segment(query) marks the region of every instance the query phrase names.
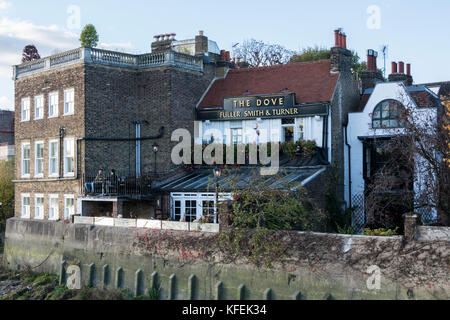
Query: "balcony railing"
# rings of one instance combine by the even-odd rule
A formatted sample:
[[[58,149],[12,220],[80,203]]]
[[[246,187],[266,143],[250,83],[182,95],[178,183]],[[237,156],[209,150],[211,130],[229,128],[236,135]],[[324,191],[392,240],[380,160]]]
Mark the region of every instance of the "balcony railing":
[[[84,196],[139,196],[150,195],[152,190],[150,177],[144,176],[139,177],[131,176],[101,177],[85,175],[82,175],[80,190]]]
[[[49,70],[61,68],[72,64],[83,63],[90,63],[134,69],[144,69],[163,66],[173,66],[198,71],[203,71],[203,62],[202,58],[172,51],[161,52],[157,53],[149,53],[140,55],[136,55],[94,48],[83,48],[83,47],[55,55],[37,60],[13,66],[13,79],[17,79],[21,77],[30,75]]]

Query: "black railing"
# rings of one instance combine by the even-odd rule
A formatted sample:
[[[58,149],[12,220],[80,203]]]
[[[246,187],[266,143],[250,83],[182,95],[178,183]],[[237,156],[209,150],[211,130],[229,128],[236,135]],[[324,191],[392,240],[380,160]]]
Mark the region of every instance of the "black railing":
[[[151,178],[147,176],[136,177],[134,176],[113,176],[105,177],[83,175],[81,181],[81,192],[83,195],[98,196],[122,196],[145,195],[149,195],[151,192]]]

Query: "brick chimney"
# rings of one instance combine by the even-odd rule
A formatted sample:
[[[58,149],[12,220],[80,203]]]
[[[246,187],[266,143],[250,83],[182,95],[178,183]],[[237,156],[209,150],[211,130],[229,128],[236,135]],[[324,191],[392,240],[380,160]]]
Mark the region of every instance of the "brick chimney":
[[[152,53],[159,52],[167,51],[172,49],[172,43],[175,39],[173,38],[177,35],[174,33],[169,33],[167,34],[155,35],[154,37],[154,41],[151,45],[151,49]]]
[[[347,40],[346,36],[342,31],[342,29],[338,29],[334,31],[335,41],[335,46],[331,48],[331,72],[351,72],[351,57],[352,55],[350,50],[347,50]]]
[[[204,37],[204,33],[201,29],[198,34],[195,38],[195,55],[197,56],[201,55],[199,56],[207,55],[208,51],[208,39],[205,35]]]
[[[405,72],[405,65],[403,61],[398,62],[398,70],[397,68],[397,64],[396,62],[392,62],[392,72],[388,77],[389,82],[402,82],[407,86],[411,86],[413,83],[413,79],[411,73],[411,64],[407,64],[406,67],[406,75]]]
[[[370,48],[367,53],[367,69],[361,72],[361,82],[362,94],[367,89],[375,87],[376,83],[385,81],[382,75],[377,68],[377,59],[378,53]]]

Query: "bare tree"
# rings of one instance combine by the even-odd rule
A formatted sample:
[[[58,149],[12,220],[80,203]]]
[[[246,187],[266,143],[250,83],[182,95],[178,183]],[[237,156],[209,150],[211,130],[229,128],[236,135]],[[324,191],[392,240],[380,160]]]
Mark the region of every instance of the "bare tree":
[[[241,63],[247,67],[255,67],[268,66],[280,64],[284,64],[288,62],[294,53],[295,52],[291,51],[280,45],[267,44],[262,41],[252,39],[250,40],[245,40],[242,45],[236,47],[233,52],[235,57],[238,57],[243,60]]]
[[[33,45],[28,45],[23,49],[22,58],[22,63],[24,63],[30,61],[37,60],[41,58],[36,47]]]
[[[450,164],[444,161],[449,154],[449,129],[450,104],[444,101],[441,107],[434,113],[431,108],[412,108],[412,102],[399,110],[401,125],[390,139],[374,141],[378,150],[386,157],[385,165],[376,172],[371,180],[366,197],[366,210],[369,225],[380,227],[402,226],[402,214],[411,211],[424,214],[436,214],[439,225],[450,225]]]

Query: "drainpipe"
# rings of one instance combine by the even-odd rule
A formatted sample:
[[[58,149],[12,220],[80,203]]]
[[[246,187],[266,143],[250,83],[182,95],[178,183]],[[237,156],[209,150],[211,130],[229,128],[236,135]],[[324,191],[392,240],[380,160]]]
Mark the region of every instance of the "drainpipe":
[[[63,156],[64,144],[65,128],[61,126],[60,125],[58,129],[59,131],[59,169],[59,178],[63,177],[63,164],[64,158],[63,160],[64,154]]]
[[[345,145],[347,146],[348,150],[348,168],[349,174],[348,172],[349,186],[349,208],[352,208],[352,202],[351,195],[352,197],[351,184],[352,183],[351,176],[351,146],[352,145],[348,144],[348,136],[347,132],[348,124],[347,122],[344,126],[345,130]]]
[[[141,173],[140,171],[141,167],[139,166],[141,166],[140,162],[141,152],[140,135],[140,122],[136,122],[136,167],[135,165],[136,171],[136,177],[140,177]]]

